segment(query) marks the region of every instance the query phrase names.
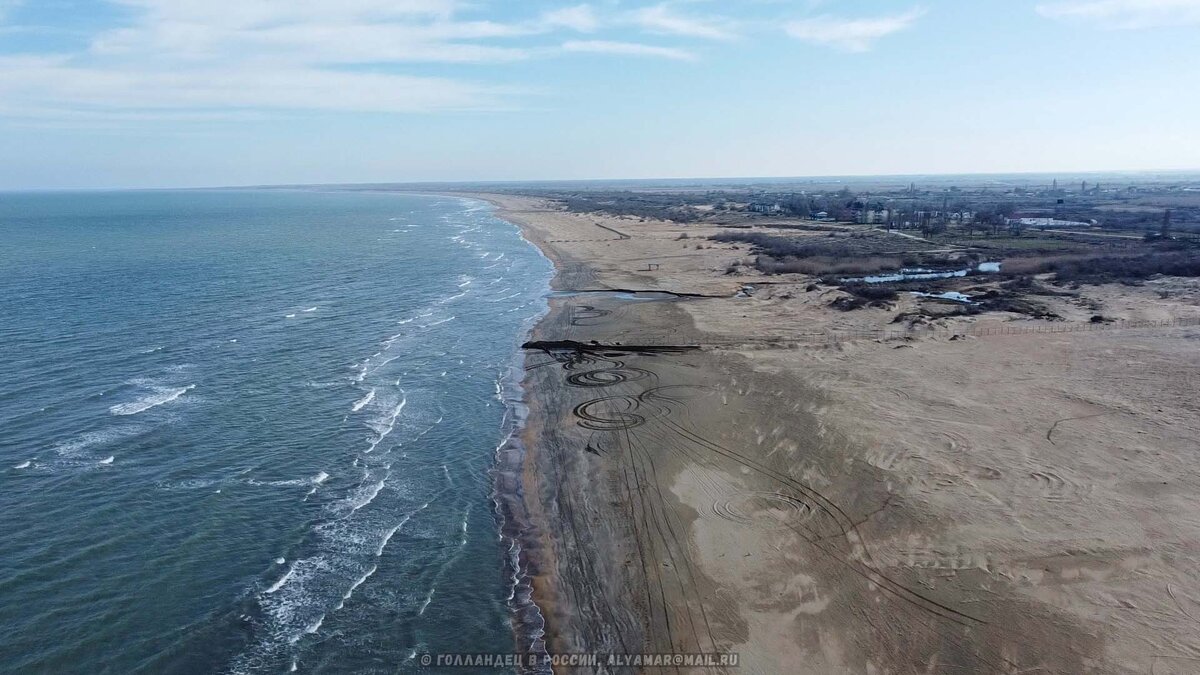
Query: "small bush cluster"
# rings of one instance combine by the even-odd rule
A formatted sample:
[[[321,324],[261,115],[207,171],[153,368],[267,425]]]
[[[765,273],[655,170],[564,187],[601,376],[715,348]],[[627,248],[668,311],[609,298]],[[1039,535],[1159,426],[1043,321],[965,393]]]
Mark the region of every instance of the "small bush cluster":
[[[805,274],[813,276],[838,275],[864,275],[887,270],[895,270],[904,264],[900,258],[875,256],[848,260],[825,257],[776,259],[765,255],[759,255],[754,266],[761,272],[769,275],[793,273]]]
[[[724,242],[741,242],[751,244],[759,253],[776,258],[806,258],[819,256],[848,258],[856,255],[852,248],[838,241],[801,241],[791,238],[752,232],[723,232],[710,237],[713,241]]]
[[[842,296],[834,300],[830,306],[843,311],[851,311],[867,307],[875,307],[888,308],[892,302],[898,300],[899,294],[894,288],[865,284],[847,284],[840,288],[850,296]]]
[[[1129,256],[1105,255],[1048,262],[1043,271],[1055,273],[1055,281],[1062,283],[1081,283],[1092,284],[1143,280],[1158,274],[1171,276],[1200,277],[1200,253],[1189,251],[1158,253]]]

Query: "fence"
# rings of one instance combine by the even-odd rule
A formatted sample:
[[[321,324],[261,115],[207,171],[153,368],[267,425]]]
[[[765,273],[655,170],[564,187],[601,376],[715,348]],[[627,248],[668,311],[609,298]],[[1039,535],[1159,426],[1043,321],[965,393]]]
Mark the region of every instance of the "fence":
[[[1156,321],[1119,321],[1090,323],[1050,323],[1014,326],[980,325],[949,327],[935,326],[900,329],[867,329],[835,330],[778,338],[778,341],[820,343],[831,343],[870,340],[888,340],[959,335],[977,337],[1062,333],[1096,332],[1135,329],[1168,328],[1200,325],[1200,317]],[[755,342],[771,342],[774,338],[755,338]]]
[[[984,325],[946,327],[938,326],[886,329],[836,329],[817,332],[780,335],[764,335],[729,338],[706,336],[702,338],[684,333],[668,335],[625,337],[624,344],[657,347],[677,346],[732,347],[751,345],[774,346],[809,345],[821,345],[865,341],[883,341],[939,337],[967,336],[980,337],[1115,331],[1135,329],[1155,329],[1200,326],[1200,316],[1159,321],[1115,321],[1099,323],[1048,323],[1033,325],[1008,326]]]

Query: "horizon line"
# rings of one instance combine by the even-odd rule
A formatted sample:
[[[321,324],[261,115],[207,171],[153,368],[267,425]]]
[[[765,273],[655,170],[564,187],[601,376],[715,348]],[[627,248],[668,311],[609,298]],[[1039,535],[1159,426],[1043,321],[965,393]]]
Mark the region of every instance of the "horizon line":
[[[501,186],[590,183],[595,184],[618,183],[692,182],[703,185],[720,185],[722,181],[751,182],[832,181],[874,179],[918,179],[1029,177],[1140,176],[1173,175],[1200,178],[1200,167],[1185,169],[1090,169],[1055,171],[1041,170],[974,172],[961,173],[949,172],[888,173],[876,174],[831,174],[760,176],[715,176],[628,178],[592,178],[443,180],[375,181],[285,183],[259,183],[232,185],[88,187],[0,188],[0,194],[66,192],[114,192],[153,191],[293,189],[345,187],[411,187],[416,188],[434,186]]]

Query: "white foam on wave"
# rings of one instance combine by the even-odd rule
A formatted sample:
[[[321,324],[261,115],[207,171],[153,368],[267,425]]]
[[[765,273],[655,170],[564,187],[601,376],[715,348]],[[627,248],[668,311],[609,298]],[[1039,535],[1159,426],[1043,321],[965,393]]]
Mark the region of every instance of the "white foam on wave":
[[[305,313],[309,313],[316,312],[319,308],[315,306],[313,307],[302,310]]]
[[[362,576],[355,580],[334,608],[335,611],[343,608],[346,601],[350,599],[354,591],[360,586],[367,581],[367,579],[375,573],[377,569],[377,565],[372,565]]]
[[[412,517],[429,506],[429,502],[423,504],[415,510],[405,515],[396,525],[386,532],[381,542],[376,551],[376,557],[381,557],[388,544],[397,532],[401,530],[403,526],[409,522]]]
[[[344,515],[348,516],[369,505],[375,500],[386,484],[387,480],[390,476],[390,471],[379,481],[359,488],[344,502],[349,508],[348,512]]]
[[[223,482],[223,479],[185,479],[187,480],[167,481],[162,481],[156,484],[156,488],[163,490],[181,490],[204,489],[212,487]]]
[[[438,300],[436,304],[441,305],[446,304],[462,297],[466,296],[469,292],[469,290]]]
[[[322,624],[325,617],[323,614],[312,623],[305,628],[302,634],[292,636],[289,640],[289,644],[295,644],[305,635],[309,635],[314,634],[318,631]]]
[[[297,315],[294,313],[290,314],[285,315],[285,318],[292,319],[290,318],[295,318]]]
[[[138,425],[129,427],[113,428],[85,433],[68,441],[57,444],[52,448],[56,454],[63,457],[72,458],[80,457],[93,448],[105,446],[123,439],[142,433],[144,429]]]
[[[364,452],[369,453],[373,452],[376,448],[394,429],[396,421],[399,416],[407,404],[407,398],[402,394],[402,399],[396,407],[391,410],[389,414],[382,418],[376,420],[368,425],[376,432],[376,436],[370,443],[368,449]]]
[[[471,510],[471,506],[469,504],[465,511],[460,525],[461,533],[460,547],[465,546],[468,540],[467,534],[468,532],[468,523]]]
[[[436,587],[431,588],[421,605],[418,612],[418,616],[423,616],[427,608],[431,603]]]
[[[375,373],[386,366],[402,357],[403,355],[398,355],[392,356],[383,360],[379,363],[368,368],[364,368],[363,378],[367,375]],[[389,342],[387,346],[391,346]]]
[[[381,557],[386,547],[392,538],[408,521],[411,517],[411,515],[406,515],[398,524],[386,532],[376,552],[376,557]]]
[[[323,471],[321,471],[312,477],[301,479],[280,480],[268,481],[261,481],[253,479],[248,479],[245,483],[255,486],[284,487],[289,487],[311,485],[319,485],[329,478],[329,474]]]
[[[31,461],[27,460],[18,464],[13,467],[15,469],[23,469],[27,468],[31,466]]]
[[[509,568],[512,572],[509,581],[509,593],[506,598],[506,602],[511,602],[515,599],[517,591],[520,585],[522,574],[520,566],[520,558],[521,548],[517,539],[512,538],[507,554],[509,559]],[[502,534],[502,541],[505,537]]]
[[[115,460],[115,456],[110,456],[106,458],[99,461],[98,464],[104,465],[108,465],[112,464]]]
[[[275,593],[285,586],[290,579],[294,576],[295,570],[295,566],[293,566],[288,568],[284,575],[268,588],[265,591],[266,594],[271,594]]]
[[[196,387],[194,384],[178,388],[155,387],[155,392],[136,401],[115,405],[109,408],[111,414],[124,416],[137,414],[158,406],[174,401]]]
[[[420,327],[424,329],[443,324],[447,323],[456,319],[457,317],[453,316],[446,319],[441,320],[424,325]]]
[[[365,396],[353,404],[352,408],[352,412],[357,412],[374,400],[376,393],[375,389],[371,389],[369,393]]]
[[[255,673],[264,672],[262,668],[265,662],[277,656],[294,655],[283,650],[319,630],[330,605],[325,599],[332,600],[343,593],[342,577],[347,581],[362,572],[362,567],[348,567],[349,561],[344,559],[338,550],[327,550],[314,556],[293,560],[279,579],[256,595],[258,606],[262,611],[260,640],[248,650],[235,657],[228,671],[235,672]]]

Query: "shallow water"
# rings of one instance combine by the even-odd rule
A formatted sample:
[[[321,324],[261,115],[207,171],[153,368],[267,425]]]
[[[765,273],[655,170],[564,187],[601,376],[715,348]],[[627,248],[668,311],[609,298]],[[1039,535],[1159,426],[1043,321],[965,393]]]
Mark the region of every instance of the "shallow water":
[[[938,293],[914,292],[910,294],[916,297],[945,300],[969,304],[974,304],[971,297],[959,292],[953,291]]]
[[[0,649],[0,672],[388,672],[419,670],[412,656],[423,651],[512,651],[508,545],[498,537],[489,470],[510,423],[514,356],[528,326],[544,309],[551,264],[484,205],[459,199],[362,193],[215,191],[0,195],[0,276],[6,317],[0,328],[0,623],[7,631]]]
[[[891,283],[906,281],[935,280],[966,277],[972,270],[967,269],[948,271],[938,271],[920,268],[905,268],[894,272],[855,278],[846,278],[841,282],[858,282],[870,284]],[[1001,262],[984,262],[977,265],[973,271],[984,273],[997,273],[1001,271]]]

